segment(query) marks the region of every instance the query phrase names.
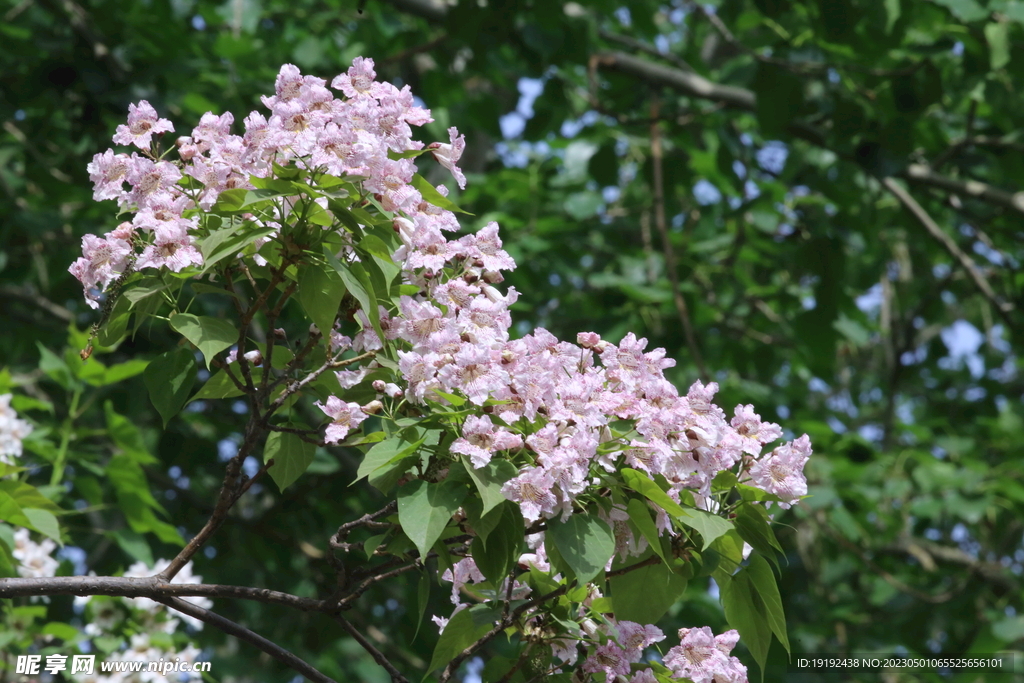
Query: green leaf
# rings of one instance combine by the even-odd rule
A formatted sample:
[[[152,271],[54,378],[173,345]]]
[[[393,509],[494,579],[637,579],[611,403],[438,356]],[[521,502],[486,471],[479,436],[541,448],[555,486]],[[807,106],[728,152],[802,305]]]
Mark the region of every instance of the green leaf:
[[[346,291],[345,285],[339,273],[321,264],[309,264],[300,270],[298,281],[300,302],[304,310],[320,331],[324,339],[329,339],[343,297]]]
[[[357,472],[357,478],[352,482],[353,484],[391,463],[396,463],[412,453],[424,443],[425,437],[411,442],[402,432],[377,443],[366,452]]]
[[[443,209],[472,216],[472,214],[461,209],[453,202],[443,195],[421,175],[414,174],[411,184],[415,189],[419,191],[424,200],[433,205]]]
[[[128,555],[137,561],[141,561],[150,567],[154,566],[154,559],[149,545],[144,536],[129,529],[121,529],[110,533],[120,548]]]
[[[106,386],[119,382],[137,375],[144,372],[149,365],[149,361],[140,359],[138,360],[131,360],[108,367],[103,376],[101,386]]]
[[[479,536],[474,539],[470,549],[477,566],[486,578],[498,587],[515,566],[521,553],[524,540],[524,522],[520,511],[514,506],[502,506],[498,510],[501,516],[498,523],[485,539]]]
[[[258,239],[274,235],[274,228],[257,228],[253,223],[246,223],[240,228],[227,228],[216,231],[202,241],[200,248],[204,258],[202,273],[209,272],[213,266],[225,258],[236,255]]]
[[[1000,69],[1010,62],[1009,23],[996,21],[988,23],[983,30],[989,47],[991,68],[994,70]]]
[[[627,511],[632,522],[653,549],[667,566],[668,560],[663,551],[660,536],[651,514],[650,508],[643,502],[635,498],[628,501]]]
[[[735,527],[741,538],[763,556],[774,561],[775,551],[782,552],[782,548],[775,536],[767,512],[763,506],[745,503],[736,510]]]
[[[119,509],[125,516],[131,529],[139,533],[153,532],[161,541],[183,546],[183,540],[175,527],[159,519],[154,512],[165,514],[163,509],[152,496],[151,490],[141,466],[125,453],[112,457],[106,468],[106,474],[116,493]]]
[[[379,338],[384,342],[385,338],[380,323],[377,299],[373,286],[366,271],[360,263],[341,264],[325,247],[328,258],[339,274],[348,290],[356,299],[367,316]]]
[[[158,462],[156,458],[150,454],[146,446],[141,433],[136,425],[126,417],[118,413],[114,410],[112,402],[108,400],[104,404],[104,408],[107,431],[109,436],[116,446],[135,462],[142,464],[152,464]]]
[[[399,521],[405,533],[419,550],[421,558],[425,558],[430,549],[461,504],[466,494],[465,486],[447,480],[437,483],[429,483],[421,479],[417,479],[400,488],[397,497],[398,501]]]
[[[429,602],[430,588],[431,581],[428,572],[424,571],[421,575],[418,583],[417,596],[417,610],[418,616],[417,623],[417,627],[412,640],[415,641],[418,636],[418,633],[423,624],[426,611]]]
[[[197,393],[189,399],[189,403],[197,400],[230,398],[242,395],[244,392],[239,390],[228,374],[226,370],[221,369],[210,377]],[[261,370],[261,368],[255,368],[256,373],[254,373],[253,378],[254,382],[258,380],[256,376]]]
[[[767,137],[776,137],[784,134],[789,124],[799,113],[803,104],[803,80],[792,72],[779,66],[759,61],[754,84],[754,91],[756,95],[756,114],[763,134]]]
[[[274,464],[267,470],[282,491],[300,477],[306,470],[314,458],[316,446],[303,440],[296,434],[285,432],[272,432],[267,439],[264,451],[264,463],[274,458]]]
[[[472,466],[467,456],[461,456],[467,472],[479,491],[483,505],[481,516],[484,516],[506,499],[501,492],[502,485],[519,474],[517,468],[509,461],[498,458],[493,459],[484,467],[476,469]]]
[[[170,317],[170,326],[180,333],[197,347],[203,354],[208,369],[213,358],[220,352],[228,348],[237,342],[239,336],[237,331],[232,324],[227,321],[214,318],[183,313],[178,313]]]
[[[706,511],[691,508],[684,510],[684,514],[676,517],[682,524],[698,532],[704,541],[702,550],[707,549],[709,545],[721,536],[733,530],[734,526],[730,521]]]
[[[63,360],[37,341],[37,346],[40,352],[40,359],[38,367],[42,372],[55,381],[63,388],[68,389],[71,385],[73,376],[71,370]]]
[[[181,409],[188,397],[198,372],[193,352],[186,348],[178,348],[167,352],[153,360],[145,370],[144,379],[152,402],[161,416],[165,427],[168,423]]]
[[[972,22],[984,19],[989,16],[989,12],[975,0],[932,0],[936,3],[949,9],[951,13],[963,22]]]
[[[790,652],[784,609],[776,580],[771,568],[765,559],[757,555],[750,557],[748,565],[743,571],[747,572],[753,585],[764,604],[766,610],[765,615],[770,628],[783,646]]]
[[[610,578],[612,604],[617,619],[633,621],[643,624],[652,624],[661,619],[668,610],[683,594],[687,585],[687,578],[674,572],[663,563],[649,565]],[[638,563],[650,557],[653,553],[649,550],[638,558],[634,557],[628,558],[626,566]],[[616,569],[621,567],[616,563]]]
[[[773,632],[789,652],[789,646],[781,600],[772,570],[763,558],[753,556],[749,565],[730,578],[723,578],[719,580],[721,598],[727,620],[730,626],[736,629],[762,670],[762,679]]]
[[[129,299],[123,296],[119,296],[116,301],[107,320],[100,329],[97,335],[97,340],[100,345],[110,347],[118,343],[126,335],[132,304]]]
[[[490,630],[501,617],[501,608],[488,608],[482,605],[475,605],[456,614],[451,618],[442,633],[434,650],[429,667],[423,679],[425,681],[430,673],[446,665],[459,654]]]
[[[887,35],[891,34],[893,28],[901,15],[901,0],[884,0],[884,6],[886,13],[886,23],[885,32]]]
[[[602,571],[615,550],[615,540],[610,527],[603,520],[587,513],[576,513],[564,522],[548,520],[547,538],[551,539],[565,562],[572,570],[581,584],[587,583]]]
[[[54,514],[47,510],[36,508],[26,507],[21,510],[31,523],[31,527],[57,542],[59,545],[64,546],[61,540],[59,524]]]
[[[702,549],[703,551],[717,538],[732,529],[733,525],[729,521],[705,511],[691,508],[684,508],[674,501],[653,481],[642,472],[628,468],[622,468],[621,473],[624,481],[631,489],[643,495],[666,511],[682,524],[700,533],[704,542]]]
[[[391,149],[388,150],[387,155],[389,159],[394,160],[414,158],[430,151],[429,149],[425,148],[418,150],[407,150],[403,152],[398,152]]]
[[[569,195],[563,203],[563,207],[570,216],[577,220],[583,220],[596,215],[603,203],[603,199],[601,195],[596,192],[587,190]]]

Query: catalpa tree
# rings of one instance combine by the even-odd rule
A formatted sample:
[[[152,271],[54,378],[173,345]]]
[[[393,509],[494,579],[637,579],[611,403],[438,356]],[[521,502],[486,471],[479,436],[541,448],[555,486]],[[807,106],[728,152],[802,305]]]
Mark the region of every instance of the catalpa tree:
[[[747,681],[747,669],[730,651],[741,639],[762,668],[773,636],[789,648],[774,571],[778,570],[771,516],[807,494],[802,470],[812,450],[806,436],[775,446],[783,431],[742,404],[729,415],[714,403],[717,384],[696,382],[683,394],[662,373],[675,362],[631,334],[616,343],[582,331],[572,344],[541,329],[510,339],[512,288],[501,290],[502,272],[515,268],[493,222],[463,237],[448,190],[417,174],[417,156],[447,168],[461,189],[467,182],[458,165],[466,142],[454,127],[447,142],[416,142],[410,129],[433,120],[408,89],[376,81],[372,59],[361,59],[330,83],[284,65],[263,112],[246,116],[243,135],[232,134],[233,115],[207,113],[190,135],[173,140],[174,126],[145,101],[134,104],[112,140],[123,148],[98,154],[89,166],[96,200],[113,200],[126,219],[105,236],[86,235],[82,256],[70,267],[100,319],[79,358],[44,352],[44,372],[62,377],[77,412],[93,391],[141,373],[165,425],[190,404],[243,400],[240,444],[226,461],[222,485],[205,526],[185,543],[145,487],[146,456],[133,443],[133,426],[106,404],[107,432],[117,453],[101,465],[72,462],[65,440],[50,453],[51,485],[39,485],[40,463],[22,451],[22,441],[35,438],[34,454],[51,435],[17,414],[40,407],[29,396],[3,396],[0,561],[0,597],[17,599],[15,609],[45,610],[32,596],[75,595],[82,624],[45,632],[24,624],[17,643],[26,652],[45,652],[53,636],[120,660],[199,657],[189,635],[206,625],[238,637],[314,681],[332,680],[286,649],[214,611],[216,600],[251,600],[313,612],[339,623],[397,683],[430,675],[446,683],[469,658],[483,658],[485,681],[727,682]],[[266,474],[284,491],[304,474],[319,448],[357,447],[363,452],[355,483],[376,488],[391,501],[339,526],[322,544],[335,584],[316,598],[261,587],[203,584],[191,561],[216,533],[246,533],[232,526],[232,508]],[[115,576],[56,576],[55,545],[74,542],[81,525],[58,523],[61,484],[75,465],[109,476],[135,537],[148,534],[183,547],[174,558],[136,563]],[[345,616],[362,594],[380,581],[436,581],[450,584],[452,609],[431,617],[440,635],[426,670],[412,671],[387,657]],[[656,625],[691,579],[713,576],[732,630],[717,634],[700,623],[668,635]],[[145,324],[166,324],[181,340],[160,356],[107,367],[90,355],[111,348]],[[515,657],[496,656],[488,649],[500,635],[518,644]],[[243,463],[262,454],[262,467],[246,474]]]

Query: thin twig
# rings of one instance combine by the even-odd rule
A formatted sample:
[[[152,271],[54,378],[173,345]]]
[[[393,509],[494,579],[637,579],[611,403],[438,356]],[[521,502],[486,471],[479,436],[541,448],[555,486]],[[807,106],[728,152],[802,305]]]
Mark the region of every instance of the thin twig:
[[[630,37],[613,33],[604,29],[599,29],[598,32],[599,37],[612,42],[616,42],[626,46],[672,63],[678,67],[687,71],[693,72],[694,70],[687,62],[680,57],[670,52],[663,52],[648,44]]]
[[[686,302],[681,290],[676,261],[666,222],[662,160],[663,156],[659,126],[657,122],[653,122],[650,127],[654,190],[653,195],[655,224],[662,238],[668,276],[672,288],[674,301],[683,329],[687,345],[702,380],[709,381],[710,377],[699,348]],[[651,119],[656,120],[659,114],[660,102],[658,95],[653,93],[651,105]]]
[[[952,238],[943,231],[940,227],[911,195],[890,176],[881,180],[884,187],[923,225],[930,235],[944,247],[949,254],[955,258],[966,271],[981,294],[989,301],[1011,329],[1015,327],[1015,323],[1010,314],[1014,309],[1013,304],[1001,300],[970,256],[963,252]]]
[[[307,678],[315,683],[337,683],[333,680],[297,656],[258,634],[220,615],[183,600],[171,597],[159,597],[154,599],[184,614],[200,620],[253,645],[259,649]]]
[[[525,612],[547,601],[560,596],[569,590],[575,582],[565,584],[555,590],[531,600],[513,610],[510,615],[500,620],[494,627],[475,642],[466,648],[448,663],[439,679],[439,683],[447,683],[458,669],[462,662],[477,652],[487,643],[514,623]]]
[[[165,583],[154,577],[133,578],[127,577],[70,576],[72,577],[16,578],[0,579],[0,598],[52,595],[67,595],[84,596],[101,595],[134,598],[146,598],[195,596],[240,599],[290,607],[304,611],[325,611],[329,609],[327,601],[311,598],[306,598],[268,589],[229,585],[213,584]]]
[[[398,671],[382,653],[371,643],[366,638],[357,628],[340,615],[335,615],[335,619],[371,656],[377,663],[387,671],[390,676],[393,683],[409,683],[402,673]]]

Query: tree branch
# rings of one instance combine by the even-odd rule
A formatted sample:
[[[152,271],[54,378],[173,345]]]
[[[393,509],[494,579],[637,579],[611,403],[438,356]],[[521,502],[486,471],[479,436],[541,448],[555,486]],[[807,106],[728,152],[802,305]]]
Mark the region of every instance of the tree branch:
[[[390,676],[393,683],[409,683],[402,673],[398,671],[382,653],[371,643],[366,638],[356,627],[340,615],[335,615],[335,620],[370,654],[374,661],[386,670]]]
[[[183,600],[172,597],[160,597],[154,599],[182,613],[200,620],[253,645],[315,683],[337,683],[328,677],[297,656],[254,632],[220,615]]]
[[[953,256],[968,273],[976,287],[993,306],[1011,328],[1015,326],[1010,314],[1014,309],[1013,304],[1001,300],[970,256],[963,252],[952,238],[943,231],[940,227],[910,194],[892,178],[882,178],[881,183],[923,225],[930,235],[944,247],[949,254]]]
[[[710,376],[705,365],[698,344],[686,301],[681,291],[676,260],[666,223],[662,161],[663,157],[658,119],[660,103],[658,93],[653,93],[651,105],[651,116],[652,122],[650,127],[653,173],[653,196],[655,220],[656,227],[661,235],[668,276],[671,284],[674,302],[679,316],[688,348],[703,381],[709,381]]]
[[[134,598],[141,597],[156,599],[162,597],[198,597],[242,599],[289,607],[308,612],[326,611],[329,607],[327,601],[311,598],[306,598],[268,589],[216,584],[165,583],[157,577],[134,578],[122,577],[73,576],[69,577],[27,578],[10,578],[0,579],[0,598],[60,595],[88,596],[99,595]]]
[[[463,661],[474,654],[487,643],[515,622],[526,611],[547,601],[560,596],[569,590],[571,584],[567,583],[559,588],[544,595],[539,596],[519,606],[508,615],[499,621],[492,629],[450,661],[439,679],[440,683],[447,683],[457,670]],[[575,585],[574,581],[571,585]]]
[[[1024,190],[1012,193],[997,189],[988,184],[973,180],[961,181],[937,174],[929,166],[922,164],[911,164],[901,175],[906,181],[925,186],[938,188],[961,195],[976,198],[1024,214]]]

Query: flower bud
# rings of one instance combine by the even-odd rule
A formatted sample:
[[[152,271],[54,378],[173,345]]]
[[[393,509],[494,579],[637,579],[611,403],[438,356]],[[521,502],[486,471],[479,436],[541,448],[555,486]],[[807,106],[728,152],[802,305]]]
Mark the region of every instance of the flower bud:
[[[383,405],[381,401],[377,400],[374,400],[361,407],[363,412],[369,415],[375,414],[379,412],[383,409]]]
[[[397,385],[393,383],[387,383],[385,386],[384,391],[389,397],[394,398],[399,398],[404,395],[404,391]]]
[[[496,284],[500,283],[504,281],[504,277],[499,271],[485,270],[482,274],[482,279],[486,282],[490,284]]]
[[[378,379],[373,381],[372,384],[373,389],[378,393],[382,393],[385,391],[386,383],[382,380]]]
[[[593,620],[588,618],[584,619],[580,625],[583,631],[591,638],[597,637],[598,629],[598,624]]]
[[[598,346],[601,341],[600,337],[597,333],[591,332],[581,332],[577,334],[577,342],[581,347],[593,349]]]
[[[252,350],[245,353],[243,357],[251,364],[255,366],[260,366],[263,362],[263,358],[262,353],[258,350]]]
[[[274,336],[279,339],[286,339],[287,335],[286,331],[282,328],[276,328],[272,331]]]

